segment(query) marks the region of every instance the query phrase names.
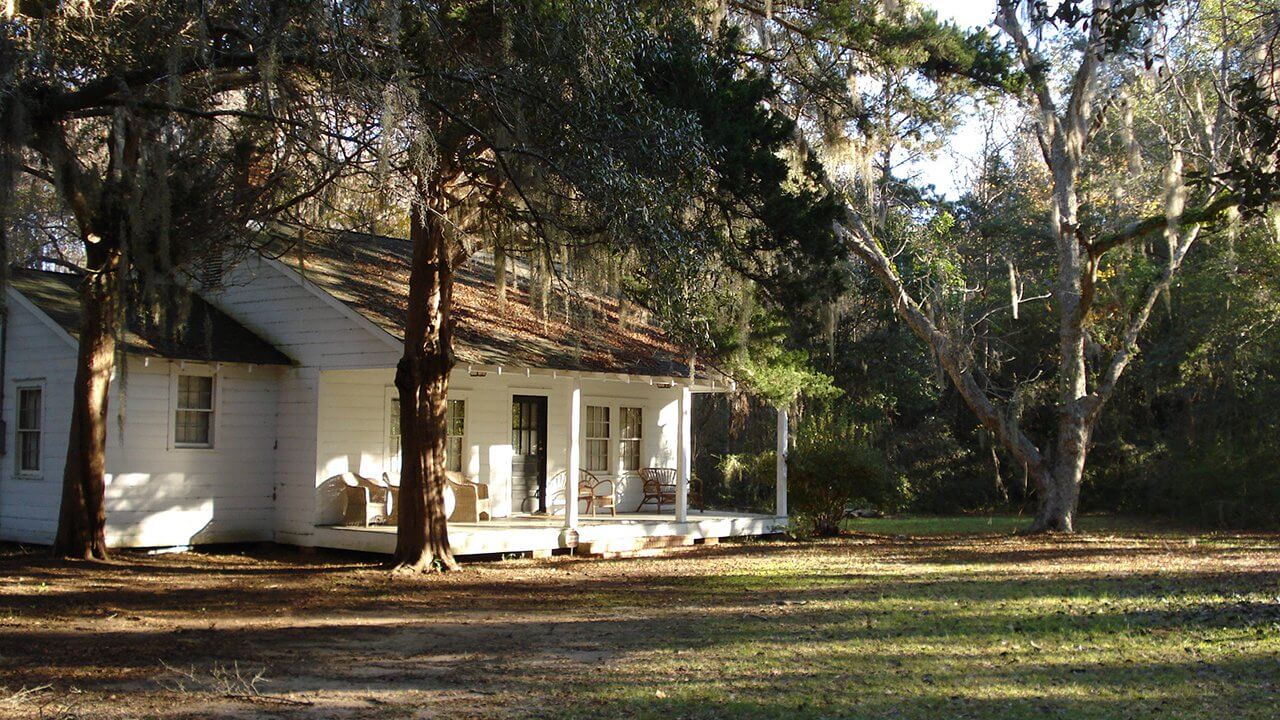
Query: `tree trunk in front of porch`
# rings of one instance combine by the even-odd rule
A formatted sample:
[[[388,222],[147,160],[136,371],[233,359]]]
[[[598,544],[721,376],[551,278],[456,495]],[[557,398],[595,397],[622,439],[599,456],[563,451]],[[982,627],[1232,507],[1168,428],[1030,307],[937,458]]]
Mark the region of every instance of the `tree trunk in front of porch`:
[[[108,556],[105,535],[105,462],[109,388],[115,361],[115,336],[114,327],[119,301],[116,278],[119,253],[100,246],[103,240],[88,244],[91,274],[85,277],[80,292],[83,309],[83,321],[78,344],[77,367],[73,387],[73,408],[64,473],[58,526],[54,546],[55,555],[71,558],[104,560]]]
[[[397,570],[422,571],[438,566],[445,571],[459,568],[450,549],[444,503],[447,393],[450,373],[455,363],[452,344],[452,265],[444,226],[445,194],[442,181],[434,177],[424,184],[422,198],[413,204],[410,233],[413,249],[403,355],[398,364],[395,381],[400,396],[402,459],[399,520],[393,565]]]

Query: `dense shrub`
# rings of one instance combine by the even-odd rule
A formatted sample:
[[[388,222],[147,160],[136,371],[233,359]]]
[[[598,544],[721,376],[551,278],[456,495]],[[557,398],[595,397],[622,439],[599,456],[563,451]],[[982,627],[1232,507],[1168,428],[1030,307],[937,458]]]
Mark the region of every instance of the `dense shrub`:
[[[868,442],[857,426],[836,416],[819,416],[808,420],[799,429],[795,444],[788,456],[789,507],[800,532],[822,536],[838,534],[841,522],[847,510],[854,507],[872,507],[892,511],[907,501],[908,489],[904,479],[891,470],[883,453]]]
[[[1145,464],[1130,466],[1131,475],[1111,480],[1121,487],[1118,503],[1123,510],[1161,515],[1203,525],[1231,528],[1257,528],[1274,529],[1280,526],[1280,463],[1264,444],[1249,448],[1227,441],[1206,443],[1185,448],[1158,459],[1148,457]]]
[[[720,455],[718,459],[719,482],[703,485],[704,499],[709,506],[723,507],[752,512],[773,513],[776,501],[776,452],[769,450],[757,453],[740,453]]]

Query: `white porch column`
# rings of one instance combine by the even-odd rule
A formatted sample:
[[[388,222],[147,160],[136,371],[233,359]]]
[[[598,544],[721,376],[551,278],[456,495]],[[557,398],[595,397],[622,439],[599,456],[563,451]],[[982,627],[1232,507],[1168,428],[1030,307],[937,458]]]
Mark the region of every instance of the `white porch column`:
[[[789,421],[788,410],[782,406],[777,409],[776,450],[776,515],[780,517],[787,517],[787,466],[786,462],[789,444]]]
[[[580,469],[581,400],[581,391],[580,380],[575,377],[572,381],[570,396],[569,421],[566,470],[565,503],[565,528],[570,529],[576,528],[579,514],[578,501],[578,493]]]
[[[676,522],[686,522],[688,514],[688,493],[691,475],[692,439],[691,427],[692,391],[688,386],[681,386],[678,404],[679,419],[678,436],[678,453],[677,464],[678,474],[676,498]]]

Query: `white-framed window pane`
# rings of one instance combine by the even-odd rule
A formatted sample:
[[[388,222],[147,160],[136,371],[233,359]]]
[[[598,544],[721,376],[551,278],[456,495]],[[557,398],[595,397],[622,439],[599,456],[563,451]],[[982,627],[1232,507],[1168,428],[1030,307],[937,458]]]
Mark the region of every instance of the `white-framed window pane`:
[[[18,471],[28,473],[40,471],[41,467],[42,419],[42,388],[36,387],[18,388],[18,413],[16,430]]]
[[[179,375],[178,380],[178,391],[174,438],[175,444],[193,446],[212,446],[214,380],[213,376]]]
[[[22,431],[18,433],[19,454],[18,459],[20,472],[38,472],[40,468],[40,436],[38,432]]]
[[[451,436],[460,436],[464,435],[465,427],[465,400],[449,400],[447,408],[447,434]]]
[[[584,467],[589,471],[598,472],[606,472],[608,469],[608,441],[604,439],[588,439],[586,442],[586,455]]]
[[[620,412],[620,434],[619,451],[623,469],[629,471],[638,470],[640,466],[642,431],[642,409],[634,407],[621,407]]]
[[[607,439],[610,435],[610,408],[602,406],[588,406],[586,416],[586,436],[589,438],[602,438]]]
[[[40,425],[42,394],[42,388],[20,388],[19,393],[19,407],[18,430],[40,430]]]
[[[466,409],[464,400],[449,400],[447,404],[446,423],[446,447],[445,464],[447,470],[458,472],[462,471],[465,428],[465,417]]]
[[[620,453],[623,469],[629,471],[634,471],[640,469],[640,442],[637,440],[622,440],[620,443]]]
[[[398,397],[391,397],[388,405],[389,419],[388,425],[389,429],[387,441],[388,455],[386,462],[388,466],[387,471],[392,473],[400,474],[402,465],[401,458],[400,401]]]
[[[207,411],[178,410],[176,419],[175,440],[179,444],[202,445],[210,445],[211,435],[211,427],[212,413]]]
[[[451,471],[462,472],[463,442],[463,438],[459,436],[451,436],[447,438],[445,459],[446,469]]]
[[[595,472],[607,472],[609,468],[610,410],[608,406],[586,406],[586,427],[585,456],[584,469]]]
[[[634,407],[621,407],[620,412],[621,432],[620,437],[623,439],[640,439],[642,431],[641,429],[642,421],[642,409]]]
[[[179,376],[179,387],[178,408],[186,410],[213,410],[213,378],[209,376],[184,376]]]

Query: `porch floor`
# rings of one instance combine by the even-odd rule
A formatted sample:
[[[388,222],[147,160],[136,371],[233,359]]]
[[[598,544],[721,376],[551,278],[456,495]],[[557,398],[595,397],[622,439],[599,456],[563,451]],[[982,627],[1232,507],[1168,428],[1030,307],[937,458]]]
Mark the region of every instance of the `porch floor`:
[[[650,512],[589,515],[579,515],[577,544],[620,542],[643,537],[685,536],[698,539],[774,534],[786,525],[786,519],[770,515],[708,510],[704,512],[691,510],[685,523],[676,522],[673,513]],[[562,515],[539,516],[521,515],[477,523],[449,523],[449,539],[455,554],[460,556],[499,553],[552,551],[569,547],[563,528],[564,520]],[[315,546],[320,547],[389,554],[395,551],[396,526],[353,527],[328,525],[314,527]]]

